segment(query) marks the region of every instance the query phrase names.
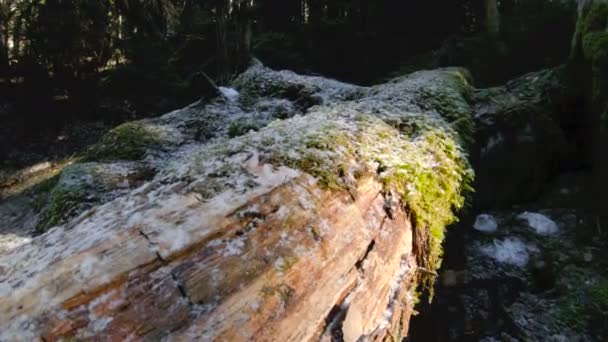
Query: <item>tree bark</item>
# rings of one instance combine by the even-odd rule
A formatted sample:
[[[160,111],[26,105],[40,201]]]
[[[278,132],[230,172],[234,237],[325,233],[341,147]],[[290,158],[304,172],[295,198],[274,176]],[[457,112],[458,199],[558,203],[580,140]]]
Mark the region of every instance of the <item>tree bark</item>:
[[[217,73],[216,77],[222,84],[228,81],[230,77],[230,58],[229,53],[228,30],[228,13],[229,5],[228,0],[218,0],[216,4],[216,31],[217,53],[216,61],[217,67]]]
[[[83,212],[21,246],[0,255],[0,341],[44,340],[53,341],[82,336],[98,340],[157,340],[165,338],[178,341],[328,341],[340,335],[347,341],[380,341],[406,335],[421,269],[429,268],[415,252],[432,253],[414,237],[412,218],[432,217],[438,225],[448,224],[447,213],[418,215],[410,213],[397,178],[388,174],[433,161],[438,170],[449,169],[444,178],[424,183],[444,189],[446,183],[461,188],[464,174],[454,167],[463,156],[446,140],[435,132],[449,123],[439,123],[434,109],[420,113],[415,122],[426,116],[434,129],[420,128],[417,143],[393,125],[407,108],[421,108],[413,89],[424,86],[449,90],[454,104],[466,106],[465,91],[458,81],[465,78],[455,70],[434,72],[369,89],[318,78],[273,71],[256,64],[233,83],[243,97],[255,102],[242,115],[232,115],[238,106],[220,99],[203,108],[191,107],[157,118],[132,123],[146,132],[151,128],[161,141],[150,146],[155,157],[140,161],[162,168],[159,175],[107,202]],[[268,113],[295,107],[294,93],[301,97],[322,98],[326,106],[315,106],[286,120],[263,119],[256,108],[269,107],[268,97],[282,98]],[[245,118],[266,128],[230,140],[228,131]],[[217,129],[215,137],[200,141],[191,132],[193,122]],[[429,191],[434,208],[455,209],[458,200],[439,200]],[[91,162],[93,171],[114,165]],[[86,176],[82,163],[71,170]],[[431,236],[419,225],[416,236]],[[388,165],[381,175],[377,170],[380,165]],[[111,184],[123,183],[112,176]]]
[[[9,9],[10,3],[1,2],[0,5],[0,77],[7,75],[9,68],[9,41],[10,7]]]
[[[249,0],[239,0],[239,2],[235,4],[234,18],[237,30],[237,41],[234,71],[239,71],[247,65],[251,57],[251,42],[252,36],[251,9]]]
[[[499,13],[497,0],[484,0],[484,27],[487,34],[494,36],[498,36],[500,31],[500,17]]]

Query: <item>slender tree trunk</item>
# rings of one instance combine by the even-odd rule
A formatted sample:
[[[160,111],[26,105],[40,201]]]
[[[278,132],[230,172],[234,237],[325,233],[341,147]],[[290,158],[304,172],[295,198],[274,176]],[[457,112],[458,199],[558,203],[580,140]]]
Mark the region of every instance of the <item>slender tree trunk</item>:
[[[369,6],[369,0],[361,0],[360,5],[360,26],[362,31],[367,33],[368,31],[368,26]]]
[[[322,21],[324,16],[324,5],[322,0],[308,0],[309,16],[309,22],[314,24],[323,22]]]
[[[484,0],[484,21],[485,29],[487,33],[493,36],[497,36],[500,31],[500,19],[497,0]]]
[[[7,75],[9,68],[9,20],[9,13],[10,9],[7,8],[8,4],[0,4],[0,77]]]
[[[8,35],[6,31],[6,27],[2,24],[0,27],[0,77],[7,75],[9,68],[8,42]]]
[[[326,2],[327,12],[327,16],[329,20],[335,20],[339,18],[340,14],[340,4],[338,4],[333,0],[329,0]]]

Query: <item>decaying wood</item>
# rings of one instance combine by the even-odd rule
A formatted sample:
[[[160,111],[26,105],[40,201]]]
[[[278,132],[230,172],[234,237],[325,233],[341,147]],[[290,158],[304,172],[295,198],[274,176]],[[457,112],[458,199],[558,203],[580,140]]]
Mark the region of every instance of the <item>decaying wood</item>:
[[[402,182],[419,170],[453,170],[460,157],[447,140],[429,144],[452,133],[437,111],[418,104],[445,88],[450,96],[439,96],[466,106],[460,85],[465,79],[455,70],[422,73],[374,88],[357,88],[318,78],[307,78],[288,73],[274,73],[257,66],[239,81],[242,99],[221,99],[202,110],[191,107],[139,125],[159,136],[166,146],[148,153],[145,167],[157,170],[154,180],[123,191],[20,247],[0,255],[0,341],[80,339],[106,341],[130,340],[223,341],[395,340],[407,335],[420,268],[418,263],[425,246],[414,246],[413,225],[404,195],[392,192],[416,189]],[[227,127],[258,115],[271,126],[238,139],[226,139]],[[271,105],[281,110],[306,110],[305,115],[270,124],[270,118],[259,114]],[[221,128],[210,144],[193,137],[191,126],[199,123]],[[58,187],[75,188],[87,175],[60,180]],[[441,184],[462,182],[462,172],[454,169]],[[123,170],[109,163],[79,169]],[[301,109],[317,101],[329,101],[328,106]],[[391,180],[391,170],[413,170]],[[271,90],[291,100],[272,98]],[[217,115],[242,111],[239,116]],[[411,127],[426,127],[415,133]]]

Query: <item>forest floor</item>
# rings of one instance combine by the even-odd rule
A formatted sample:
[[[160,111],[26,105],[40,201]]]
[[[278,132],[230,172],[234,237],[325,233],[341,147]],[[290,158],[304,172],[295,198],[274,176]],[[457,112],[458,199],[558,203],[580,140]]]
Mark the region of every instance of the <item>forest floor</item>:
[[[72,123],[67,125],[59,130],[32,132],[29,136],[19,140],[6,128],[0,128],[0,200],[19,194],[38,183],[56,175],[71,162],[76,154],[97,142],[104,134],[112,128],[112,124],[99,121],[95,122]]]
[[[32,134],[29,138],[17,142],[6,125],[0,132],[0,162],[0,253],[30,241],[35,232],[36,222],[31,219],[36,206],[36,201],[31,194],[34,190],[60,174],[64,168],[73,163],[76,154],[94,143],[111,128],[111,124],[100,122],[74,123],[67,126],[58,131],[42,131]]]
[[[590,176],[584,172],[561,175],[545,187],[544,193],[535,201],[514,206],[510,209],[474,211],[459,224],[449,229],[445,244],[446,252],[432,304],[419,307],[421,314],[412,320],[411,341],[605,341],[608,315],[608,279],[606,234],[593,218],[577,208],[581,198],[585,196],[581,184]]]

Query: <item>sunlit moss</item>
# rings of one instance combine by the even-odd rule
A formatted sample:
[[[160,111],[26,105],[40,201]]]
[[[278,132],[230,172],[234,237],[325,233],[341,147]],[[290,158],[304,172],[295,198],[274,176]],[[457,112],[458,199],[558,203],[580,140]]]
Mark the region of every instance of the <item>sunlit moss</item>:
[[[395,165],[382,174],[382,179],[386,189],[394,191],[400,195],[403,201],[412,211],[418,233],[422,233],[421,241],[428,245],[424,246],[425,255],[419,257],[420,266],[430,271],[426,277],[426,285],[431,290],[434,279],[432,273],[437,271],[441,265],[441,260],[443,253],[442,243],[445,237],[445,230],[447,226],[457,220],[456,211],[465,205],[465,196],[467,192],[472,190],[473,173],[468,163],[460,153],[454,140],[441,131],[430,131],[415,142],[417,147],[409,161]],[[428,156],[434,156],[437,162],[431,165],[425,163]]]

